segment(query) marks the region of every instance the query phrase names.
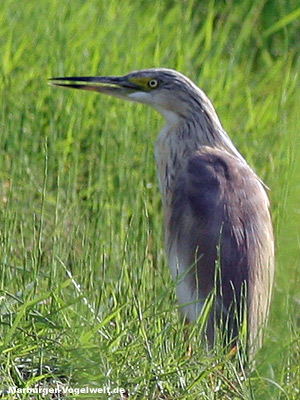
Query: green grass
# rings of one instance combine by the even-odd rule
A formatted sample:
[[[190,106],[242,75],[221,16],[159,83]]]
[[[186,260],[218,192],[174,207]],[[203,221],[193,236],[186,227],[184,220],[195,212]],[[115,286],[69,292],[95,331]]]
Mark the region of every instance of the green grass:
[[[53,385],[55,380],[77,387],[123,387],[130,395],[130,399],[277,399],[296,400],[300,397],[299,274],[300,183],[299,50],[300,9],[297,0],[261,1],[161,1],[74,1],[2,0],[0,14],[1,86],[0,153],[0,263],[0,386],[29,387],[40,381]],[[211,98],[226,129],[239,149],[270,188],[277,252],[276,278],[270,321],[265,337],[265,345],[257,356],[255,370],[244,380],[238,375],[239,365],[218,348],[210,355],[199,345],[201,333],[195,326],[190,336],[193,352],[190,358],[186,358],[186,344],[163,248],[162,213],[153,155],[154,140],[164,121],[155,112],[145,107],[93,94],[54,88],[47,85],[47,77],[66,75],[121,75],[135,69],[160,66],[178,69],[199,84]],[[120,398],[116,395],[98,395],[94,398]],[[15,399],[17,395],[5,395],[5,399]]]

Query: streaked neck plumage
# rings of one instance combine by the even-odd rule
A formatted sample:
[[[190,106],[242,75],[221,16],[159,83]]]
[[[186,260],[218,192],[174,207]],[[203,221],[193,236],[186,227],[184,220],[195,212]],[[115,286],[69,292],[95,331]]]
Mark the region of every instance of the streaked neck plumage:
[[[178,173],[184,166],[187,159],[203,146],[218,148],[226,151],[233,155],[245,163],[245,159],[240,154],[223,128],[217,115],[211,103],[205,94],[199,88],[195,86],[196,96],[192,99],[193,103],[192,111],[184,110],[187,115],[181,116],[174,112],[157,107],[155,108],[165,117],[166,123],[159,135],[156,144],[155,154],[157,166],[159,173],[159,183],[163,198],[163,202],[167,203],[168,192],[173,190],[174,182]],[[195,113],[195,104],[198,111]]]

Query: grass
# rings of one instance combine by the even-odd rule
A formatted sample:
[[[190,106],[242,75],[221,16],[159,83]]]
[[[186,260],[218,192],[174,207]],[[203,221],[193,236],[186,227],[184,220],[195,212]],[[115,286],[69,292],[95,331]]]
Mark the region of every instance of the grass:
[[[48,2],[2,0],[0,14],[1,83],[0,188],[1,215],[0,234],[0,322],[0,380],[2,386],[32,387],[39,382],[61,382],[71,387],[123,387],[132,399],[298,399],[300,390],[299,277],[300,120],[299,115],[299,5],[296,0],[223,2],[123,0],[122,5],[116,0],[97,2],[52,0]],[[263,348],[257,356],[256,368],[248,378],[240,379],[238,363],[217,348],[210,355],[199,345],[201,334],[196,327],[191,331],[192,356],[187,358],[182,324],[179,319],[174,291],[163,249],[162,213],[153,155],[154,141],[163,121],[155,112],[145,107],[87,93],[50,88],[46,78],[63,75],[124,74],[132,69],[162,66],[178,69],[198,83],[212,99],[224,126],[241,152],[270,188],[277,252],[276,279],[270,321]],[[29,395],[6,394],[5,399],[30,399]],[[98,395],[94,398],[121,398],[116,394]]]

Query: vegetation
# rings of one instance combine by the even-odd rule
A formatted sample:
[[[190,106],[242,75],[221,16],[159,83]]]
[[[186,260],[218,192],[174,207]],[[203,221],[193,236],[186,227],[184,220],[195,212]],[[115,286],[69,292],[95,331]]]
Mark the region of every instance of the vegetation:
[[[0,386],[32,387],[36,384],[53,385],[59,383],[72,387],[125,388],[123,398],[138,399],[300,399],[299,277],[300,120],[299,49],[300,9],[297,0],[198,1],[194,0],[110,1],[59,0],[37,1],[2,0],[0,12],[1,85],[0,186],[0,291]],[[193,79],[211,98],[226,129],[241,152],[269,187],[277,246],[277,270],[271,314],[263,348],[257,356],[255,369],[248,377],[241,373],[238,361],[218,348],[209,354],[200,344],[200,323],[189,333],[193,354],[187,358],[183,326],[179,319],[175,295],[163,249],[162,213],[153,155],[154,141],[164,120],[149,108],[94,94],[53,88],[47,85],[47,77],[68,75],[122,75],[132,70],[159,66],[177,69]],[[4,392],[4,399],[30,399],[30,395]],[[116,394],[97,394],[95,398],[121,398]],[[80,393],[76,398],[93,398]]]

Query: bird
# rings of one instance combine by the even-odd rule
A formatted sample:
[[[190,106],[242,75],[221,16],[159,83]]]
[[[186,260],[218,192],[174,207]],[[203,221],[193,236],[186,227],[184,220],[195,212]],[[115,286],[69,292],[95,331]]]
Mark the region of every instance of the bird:
[[[205,335],[210,346],[214,346],[218,329],[225,329],[228,342],[236,344],[241,335],[242,325],[246,320],[247,352],[253,356],[262,345],[264,328],[269,314],[274,274],[274,236],[267,188],[235,146],[223,127],[210,99],[194,82],[176,70],[161,68],[152,68],[130,72],[123,76],[78,76],[50,78],[51,83],[57,86],[98,92],[125,100],[141,103],[152,107],[165,118],[165,124],[159,134],[155,146],[155,156],[164,217],[165,248],[172,278],[176,283],[176,292],[181,316],[187,324],[196,322],[212,295],[214,300],[207,319]]]

